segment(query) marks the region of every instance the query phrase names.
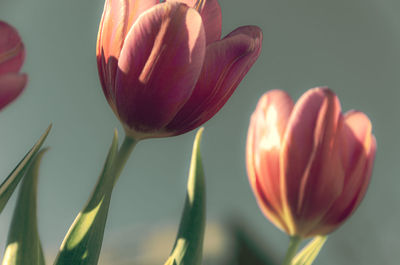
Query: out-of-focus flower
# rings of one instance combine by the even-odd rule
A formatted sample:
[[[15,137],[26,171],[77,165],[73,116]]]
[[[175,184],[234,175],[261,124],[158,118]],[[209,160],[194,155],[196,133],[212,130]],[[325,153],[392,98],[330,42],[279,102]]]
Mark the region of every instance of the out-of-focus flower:
[[[25,54],[24,46],[18,33],[12,26],[0,20],[0,109],[2,109],[20,95],[24,88],[27,82],[27,75],[19,73],[20,68],[21,68],[24,60]]]
[[[111,107],[124,126],[127,134],[137,139],[178,135],[193,130],[211,118],[224,105],[257,58],[261,50],[262,32],[257,26],[246,26],[236,29],[221,40],[221,11],[217,0],[209,0],[197,1],[193,0],[167,1],[162,3],[158,0],[106,0],[98,34],[97,47],[97,58],[99,74],[104,93]]]
[[[371,132],[372,128],[370,121],[364,113],[356,111],[350,111],[343,115],[338,98],[332,91],[326,88],[316,88],[308,91],[295,104],[286,92],[278,90],[267,92],[260,100],[250,122],[247,144],[247,166],[250,183],[259,205],[265,215],[279,228],[292,236],[308,237],[328,234],[344,222],[358,206],[365,194],[371,175],[376,149],[376,141],[374,136]]]

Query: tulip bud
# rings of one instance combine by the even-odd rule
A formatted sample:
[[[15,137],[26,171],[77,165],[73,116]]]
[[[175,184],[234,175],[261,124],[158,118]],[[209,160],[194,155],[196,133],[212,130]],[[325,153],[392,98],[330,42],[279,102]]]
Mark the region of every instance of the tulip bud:
[[[354,211],[360,203],[365,194],[372,171],[376,148],[376,142],[370,121],[364,113],[356,111],[350,111],[343,115],[338,98],[332,91],[326,88],[316,88],[308,91],[295,104],[286,92],[278,90],[267,92],[260,100],[255,111],[252,115],[248,133],[247,146],[247,167],[250,183],[258,203],[266,217],[279,228],[292,236],[309,237],[317,235],[325,235],[333,231],[345,221]]]
[[[27,82],[27,74],[20,74],[19,72],[24,60],[25,54],[24,46],[18,33],[15,28],[0,20],[0,109],[2,109],[20,95],[24,88]]]
[[[217,0],[196,1],[192,0],[170,0],[163,2],[153,0],[145,1],[133,1],[107,0],[100,25],[97,44],[97,58],[99,74],[104,93],[111,107],[124,126],[126,133],[137,140],[147,138],[172,136],[182,134],[198,127],[215,115],[226,102],[260,54],[262,35],[261,30],[254,26],[249,26],[238,28],[221,40],[221,11]]]

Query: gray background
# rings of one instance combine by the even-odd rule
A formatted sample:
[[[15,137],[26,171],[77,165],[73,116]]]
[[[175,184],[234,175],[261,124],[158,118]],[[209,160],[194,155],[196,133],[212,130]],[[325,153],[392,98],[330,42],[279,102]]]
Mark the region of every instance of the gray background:
[[[353,217],[331,236],[318,259],[318,264],[397,264],[399,251],[400,187],[398,153],[400,146],[399,136],[400,26],[400,3],[396,0],[246,0],[220,0],[223,16],[223,36],[242,24],[254,24],[260,26],[264,33],[263,49],[259,59],[224,108],[205,125],[202,149],[207,177],[208,221],[217,223],[231,215],[243,218],[279,258],[284,254],[288,241],[286,235],[279,231],[264,218],[256,204],[248,184],[245,168],[245,142],[249,118],[259,97],[269,89],[277,88],[286,89],[295,99],[312,86],[327,85],[339,95],[344,110],[357,109],[364,111],[372,120],[378,144],[377,157],[371,184],[365,199]],[[95,49],[98,26],[104,2],[75,0],[64,1],[46,0],[1,0],[0,5],[0,18],[12,24],[19,30],[27,48],[27,57],[23,71],[29,74],[29,85],[20,99],[0,113],[0,176],[6,176],[51,121],[54,126],[46,143],[51,149],[43,160],[39,191],[39,229],[46,253],[51,259],[76,215],[86,200],[100,170],[115,127],[123,134],[121,127],[104,99],[97,76]],[[104,254],[110,251],[109,242],[120,248],[134,249],[140,233],[169,223],[176,228],[183,203],[189,160],[194,132],[179,137],[143,141],[136,148],[115,189],[105,236]],[[14,198],[0,217],[0,248],[4,248]]]

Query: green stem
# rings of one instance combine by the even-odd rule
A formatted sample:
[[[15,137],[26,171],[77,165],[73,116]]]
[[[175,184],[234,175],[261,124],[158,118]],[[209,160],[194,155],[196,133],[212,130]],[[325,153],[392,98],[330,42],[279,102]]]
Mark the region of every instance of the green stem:
[[[284,265],[291,265],[291,262],[294,256],[295,256],[299,246],[302,240],[301,237],[297,236],[292,236],[290,239],[289,246],[283,263],[281,264]]]
[[[113,185],[115,186],[116,183],[128,159],[138,141],[126,135],[121,146],[119,149],[115,159],[115,161],[113,165],[114,181]]]

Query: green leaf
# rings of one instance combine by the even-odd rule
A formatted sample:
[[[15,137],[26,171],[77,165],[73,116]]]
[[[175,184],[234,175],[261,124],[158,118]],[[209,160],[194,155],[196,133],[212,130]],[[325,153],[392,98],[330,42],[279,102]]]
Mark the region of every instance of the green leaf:
[[[170,256],[165,265],[201,265],[202,259],[202,253],[205,225],[205,182],[203,169],[199,146],[203,130],[202,127],[197,133],[194,143],[187,187],[187,192],[185,204],[176,240]]]
[[[294,265],[311,265],[314,261],[318,255],[323,246],[327,239],[327,236],[317,236],[300,251],[293,259],[291,264]]]
[[[25,173],[29,165],[32,161],[34,156],[39,150],[47,136],[51,128],[51,124],[31,149],[19,163],[10,174],[3,182],[0,186],[0,213],[1,213],[8,201],[10,197],[13,193],[17,185]]]
[[[167,261],[164,265],[177,265],[176,260],[171,256],[170,256]]]
[[[44,153],[48,149],[43,149],[34,157],[22,182],[14,212],[8,237],[6,248],[2,265],[44,265],[45,263],[37,227],[37,193],[38,173],[41,159]]]
[[[104,232],[114,181],[114,176],[111,176],[111,169],[115,161],[118,147],[118,138],[117,131],[115,131],[113,140],[103,169],[95,188],[86,205],[76,218],[69,230],[60,248],[60,250],[54,264],[59,265],[93,265],[97,264],[102,244]]]

